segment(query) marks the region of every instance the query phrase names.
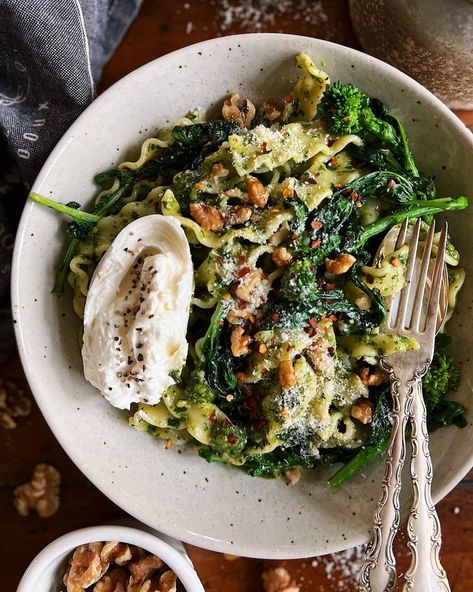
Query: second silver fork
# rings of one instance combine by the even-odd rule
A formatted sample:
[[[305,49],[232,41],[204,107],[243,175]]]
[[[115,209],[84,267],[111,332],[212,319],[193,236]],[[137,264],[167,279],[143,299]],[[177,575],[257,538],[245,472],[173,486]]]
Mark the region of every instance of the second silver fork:
[[[412,563],[406,575],[405,591],[420,592],[446,592],[450,590],[446,576],[439,559],[441,540],[440,525],[431,497],[432,467],[429,455],[425,405],[422,396],[421,379],[429,367],[433,355],[440,295],[444,271],[444,259],[447,236],[447,225],[442,229],[433,271],[429,278],[435,223],[429,227],[418,274],[415,269],[418,264],[417,255],[421,224],[418,219],[410,241],[405,283],[401,291],[397,308],[391,306],[388,320],[382,329],[383,333],[415,338],[420,346],[416,351],[400,352],[381,358],[381,364],[389,374],[393,404],[393,428],[387,454],[385,474],[382,485],[382,493],[373,517],[373,539],[360,574],[360,592],[392,592],[396,584],[396,563],[393,551],[393,543],[400,524],[400,504],[401,476],[406,454],[405,431],[410,416],[413,424],[412,435],[413,448],[411,470],[414,489],[414,501],[408,524],[409,546],[412,553]],[[401,228],[395,248],[399,249],[406,241],[408,221]],[[433,280],[428,290],[429,279]]]

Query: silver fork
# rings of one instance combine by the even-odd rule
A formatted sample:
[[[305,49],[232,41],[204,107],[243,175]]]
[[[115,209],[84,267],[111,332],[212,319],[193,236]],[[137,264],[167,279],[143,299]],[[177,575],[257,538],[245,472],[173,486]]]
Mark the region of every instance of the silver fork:
[[[439,559],[441,540],[440,524],[431,497],[432,468],[428,446],[425,406],[422,395],[421,380],[432,360],[437,321],[437,315],[444,270],[444,260],[447,235],[447,224],[443,225],[429,289],[428,282],[435,223],[430,226],[425,243],[419,272],[415,274],[421,224],[419,219],[416,224],[410,241],[405,284],[400,293],[398,307],[391,306],[388,319],[382,329],[383,333],[415,338],[420,346],[417,351],[395,353],[381,358],[380,363],[389,374],[393,404],[393,428],[387,453],[385,473],[382,484],[382,493],[373,517],[373,539],[360,573],[360,592],[392,592],[396,584],[396,563],[393,551],[393,543],[400,524],[400,504],[401,476],[406,454],[405,432],[408,419],[412,419],[412,438],[413,448],[411,471],[414,488],[414,501],[408,524],[409,545],[412,555],[411,565],[406,575],[405,591],[426,592],[445,592],[450,590],[446,576]],[[406,241],[408,221],[404,222],[400,230],[395,249],[399,249]]]

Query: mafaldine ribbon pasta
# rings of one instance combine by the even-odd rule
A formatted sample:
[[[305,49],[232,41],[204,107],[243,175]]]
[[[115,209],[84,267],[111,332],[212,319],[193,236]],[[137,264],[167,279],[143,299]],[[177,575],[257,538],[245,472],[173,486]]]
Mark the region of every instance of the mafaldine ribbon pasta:
[[[105,398],[115,407],[128,410],[132,403],[141,402],[151,404],[158,403],[163,392],[174,383],[169,374],[182,368],[188,353],[186,333],[193,287],[193,269],[188,240],[176,219],[153,215],[135,220],[119,233],[97,267],[90,285],[84,313],[84,330],[82,354],[86,379],[101,391]]]

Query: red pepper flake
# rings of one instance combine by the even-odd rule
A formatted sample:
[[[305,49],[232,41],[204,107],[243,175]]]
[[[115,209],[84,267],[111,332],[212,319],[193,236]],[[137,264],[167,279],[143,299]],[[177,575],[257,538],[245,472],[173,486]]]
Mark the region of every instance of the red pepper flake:
[[[297,234],[293,234],[292,239],[291,237],[291,241],[294,243],[297,242],[298,238],[298,235]]]
[[[278,322],[280,319],[280,315],[277,313],[273,313],[271,317],[274,322]]]
[[[229,434],[227,438],[228,443],[232,444],[233,446],[237,441],[237,436],[236,438],[235,434]]]
[[[334,156],[330,159],[330,165],[335,167],[336,165],[337,167],[338,162],[337,158],[338,157]]]
[[[291,95],[287,95],[285,98],[285,102],[289,104],[292,104],[294,101],[294,97]]]
[[[333,322],[337,321],[338,319],[337,315],[333,314],[332,313],[329,317],[329,319]]]
[[[367,283],[369,284],[373,284],[374,283],[374,279],[372,275],[368,274],[366,274],[365,278]]]
[[[395,183],[394,179],[390,179],[387,184],[387,190],[391,190],[392,189],[396,186],[396,181]]]
[[[240,382],[244,382],[246,378],[246,374],[245,376],[244,372],[237,372],[236,375],[237,380]]]
[[[309,318],[309,323],[312,328],[315,329],[317,328],[317,321],[315,319],[311,318],[310,320]]]
[[[392,266],[397,268],[398,267],[401,265],[401,261],[397,258],[395,258],[393,257],[390,262]]]
[[[326,286],[325,287],[327,291],[332,291],[335,287],[336,286],[332,283],[326,283]]]
[[[321,240],[319,239],[315,240],[312,240],[310,244],[310,247],[313,249],[315,249],[319,247],[321,243]]]
[[[245,260],[244,256],[240,254],[237,258],[240,265],[242,265],[245,261]]]
[[[242,301],[239,301],[237,305],[237,308],[240,310],[242,310],[246,308],[246,303]]]
[[[335,142],[335,140],[330,138],[327,142],[328,147],[332,147]]]
[[[231,425],[231,423],[228,418],[224,418],[223,423],[224,427],[225,426]]]
[[[263,428],[267,425],[267,421],[265,419],[261,419],[255,426],[257,430],[261,430]]]
[[[209,419],[212,423],[216,423],[217,421],[217,415],[215,410],[214,409],[209,417]]]
[[[261,146],[261,150],[263,154],[266,154],[268,151],[267,147],[267,143],[265,142],[263,142]]]
[[[310,225],[312,229],[317,230],[321,229],[323,226],[323,225],[320,221],[316,220],[313,220]]]
[[[319,279],[317,282],[318,287],[323,287],[326,283],[327,282],[323,279]]]
[[[238,277],[242,277],[246,275],[251,271],[249,267],[245,266],[246,267],[242,267],[238,272]]]
[[[353,202],[357,201],[358,197],[356,193],[355,192],[351,192],[350,197]]]

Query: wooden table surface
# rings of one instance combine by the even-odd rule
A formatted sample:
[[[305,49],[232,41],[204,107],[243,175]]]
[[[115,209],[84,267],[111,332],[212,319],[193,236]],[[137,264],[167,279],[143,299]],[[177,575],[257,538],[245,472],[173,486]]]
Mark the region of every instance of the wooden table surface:
[[[76,528],[105,522],[123,515],[122,511],[97,490],[71,462],[56,441],[35,405],[30,416],[20,420],[15,430],[0,429],[0,554],[1,561],[0,586],[2,592],[14,591],[23,571],[34,556],[48,543],[60,535]],[[276,31],[319,37],[354,47],[359,46],[350,24],[346,0],[323,0],[315,3],[310,0],[269,0],[234,2],[230,0],[195,0],[183,1],[145,0],[141,11],[104,71],[100,90],[104,89],[134,69],[155,58],[184,46],[220,35],[245,32]],[[189,546],[189,552],[207,592],[262,592],[261,572],[269,566],[284,565],[298,584],[301,592],[351,592],[357,589],[354,576],[359,566],[361,554],[360,550],[322,558],[276,562],[241,558],[229,562],[223,555]],[[470,592],[473,588],[473,510],[471,473],[438,506],[444,533],[443,559],[454,592]],[[51,463],[62,473],[61,509],[50,519],[42,519],[33,514],[26,518],[18,516],[13,506],[13,487],[29,480],[33,466],[41,462]],[[18,381],[29,392],[17,355],[13,355],[0,368],[0,376]],[[405,547],[405,538],[402,534],[396,548],[401,571],[407,567],[408,557]],[[473,126],[473,112],[458,113],[467,125]],[[257,12],[251,5],[261,8]]]

